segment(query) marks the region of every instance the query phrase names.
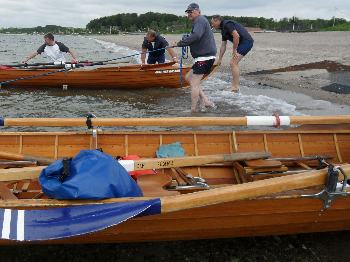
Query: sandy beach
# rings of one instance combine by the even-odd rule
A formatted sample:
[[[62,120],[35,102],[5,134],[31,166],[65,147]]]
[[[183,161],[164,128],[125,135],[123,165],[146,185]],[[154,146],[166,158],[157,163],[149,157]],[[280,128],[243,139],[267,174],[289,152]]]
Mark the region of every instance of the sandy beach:
[[[331,72],[326,69],[319,69],[323,66],[315,66],[306,70],[287,72],[250,74],[258,71],[265,70],[278,69],[290,66],[306,64],[328,60],[344,65],[350,66],[350,32],[313,32],[311,33],[252,33],[255,43],[253,49],[240,63],[241,75],[243,79],[251,80],[256,82],[265,87],[265,85],[308,95],[314,98],[329,101],[334,103],[350,105],[350,95],[342,91],[350,89],[350,71],[344,70],[336,70]],[[139,50],[144,36],[142,35],[99,35],[94,38]],[[229,60],[233,45],[229,44],[222,65],[218,71],[228,75],[230,74]],[[163,35],[171,45],[181,39],[181,35]],[[342,88],[338,93],[325,91],[321,88],[332,85],[336,87],[340,85]],[[221,42],[221,36],[217,33],[215,36],[218,49],[220,48]],[[178,47],[175,52],[180,53],[180,49]],[[186,63],[191,63],[190,58]]]

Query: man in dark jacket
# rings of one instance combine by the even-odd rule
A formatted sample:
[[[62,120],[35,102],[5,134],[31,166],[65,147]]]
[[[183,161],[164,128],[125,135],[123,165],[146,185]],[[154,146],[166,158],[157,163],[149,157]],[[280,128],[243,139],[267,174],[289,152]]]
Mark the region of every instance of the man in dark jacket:
[[[189,35],[177,43],[177,46],[181,47],[186,46],[190,46],[190,51],[194,60],[194,64],[191,71],[186,76],[186,80],[191,84],[191,98],[192,102],[191,107],[192,112],[196,112],[197,105],[201,97],[206,107],[215,107],[213,103],[209,100],[200,87],[200,83],[204,75],[210,73],[212,67],[215,61],[217,51],[214,37],[208,20],[202,15],[198,4],[192,3],[187,7],[186,12],[189,20],[193,21],[192,31]]]
[[[176,62],[178,61],[175,53],[173,49],[169,47],[170,48],[167,48],[169,45],[165,38],[155,32],[155,31],[151,30],[147,32],[146,36],[142,45],[142,49],[141,60],[143,64],[145,64],[146,54],[148,51],[148,55],[147,64],[154,64],[159,63],[157,64],[165,63],[165,50],[167,50],[172,58],[173,61]],[[156,51],[153,50],[158,50]]]
[[[226,50],[227,40],[231,41],[233,44],[233,49],[232,58],[230,63],[232,72],[233,79],[232,84],[232,92],[239,92],[239,80],[240,74],[238,65],[242,58],[250,51],[253,46],[254,40],[246,29],[240,24],[234,21],[228,20],[223,20],[220,15],[213,15],[211,22],[212,26],[217,29],[221,29],[222,39],[222,44],[220,50],[219,58],[217,64],[220,65],[224,54]]]

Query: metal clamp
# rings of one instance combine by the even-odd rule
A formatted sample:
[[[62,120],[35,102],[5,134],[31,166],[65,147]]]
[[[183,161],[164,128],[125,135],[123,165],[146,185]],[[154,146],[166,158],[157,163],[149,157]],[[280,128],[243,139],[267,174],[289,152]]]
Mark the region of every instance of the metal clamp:
[[[94,114],[90,113],[87,116],[87,118],[86,122],[87,128],[92,130],[92,136],[95,143],[95,149],[99,148],[98,147],[98,132],[103,130],[99,127],[94,127],[92,124],[91,118],[92,120],[92,118],[96,118],[96,116]]]
[[[348,181],[348,177],[344,170],[340,167],[329,164],[324,160],[322,160],[322,163],[327,165],[328,167],[328,172],[327,181],[324,189],[320,192],[315,194],[305,195],[301,195],[301,197],[308,198],[315,198],[319,199],[323,201],[323,210],[330,208],[332,203],[336,198],[341,197],[345,197],[350,195],[350,192],[346,192],[346,188]],[[338,183],[338,179],[340,172],[344,177],[343,181],[339,182]]]
[[[190,190],[206,190],[210,189],[210,186],[206,183],[198,182],[192,185],[183,185],[169,186],[165,188],[168,190],[173,191]]]

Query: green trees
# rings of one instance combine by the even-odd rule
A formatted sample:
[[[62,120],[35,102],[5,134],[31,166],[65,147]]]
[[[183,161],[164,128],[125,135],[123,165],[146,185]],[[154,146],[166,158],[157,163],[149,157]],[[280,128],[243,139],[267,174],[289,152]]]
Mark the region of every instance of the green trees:
[[[136,13],[123,13],[99,18],[91,20],[86,26],[86,28],[71,28],[52,25],[40,26],[32,28],[10,28],[0,29],[0,33],[44,33],[51,32],[55,34],[70,34],[74,33],[83,34],[87,33],[102,34],[117,34],[120,32],[145,32],[151,29],[164,33],[187,33],[191,31],[192,23],[184,16],[179,16],[172,14],[149,12],[139,15]],[[265,30],[288,31],[319,31],[323,30],[332,31],[339,30],[346,31],[350,31],[350,23],[343,19],[334,17],[328,20],[322,19],[317,19],[313,20],[307,19],[302,19],[295,17],[276,20],[272,18],[256,17],[243,17],[223,16],[224,19],[234,20],[248,27],[260,28]],[[206,17],[210,20],[211,16]]]
[[[184,16],[177,16],[172,14],[148,12],[147,13],[138,15],[133,13],[131,14],[119,14],[107,17],[98,18],[91,21],[87,24],[87,29],[95,33],[108,31],[109,26],[117,26],[120,30],[120,31],[133,32],[137,31],[142,32],[152,29],[164,33],[180,33],[189,32],[191,29],[191,22]],[[331,30],[341,29],[348,28],[348,26],[343,26],[348,22],[344,19],[338,18],[333,18],[329,20],[319,19],[314,20],[306,19],[301,19],[297,17],[279,19],[279,21],[272,18],[256,17],[244,17],[222,16],[226,19],[234,20],[248,27],[256,27],[267,30],[290,31],[299,31],[322,30],[326,29]],[[206,18],[211,19],[211,15]]]

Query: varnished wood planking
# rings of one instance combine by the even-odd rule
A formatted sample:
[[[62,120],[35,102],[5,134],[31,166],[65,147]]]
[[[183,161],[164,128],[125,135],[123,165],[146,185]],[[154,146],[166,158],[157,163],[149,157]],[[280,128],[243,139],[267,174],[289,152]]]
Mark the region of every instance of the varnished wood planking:
[[[342,160],[345,162],[350,162],[350,134],[339,134],[338,132],[337,137],[339,149],[339,151],[342,157]]]
[[[156,73],[163,69],[153,69],[149,67],[142,70],[136,70],[128,67],[126,70],[114,70],[111,68],[108,70],[77,70],[57,73],[43,77],[40,77],[28,80],[22,80],[9,85],[28,87],[36,86],[41,87],[55,87],[62,88],[62,84],[68,84],[69,88],[134,88],[157,87],[163,86],[176,88],[180,87],[180,81],[179,72]],[[4,81],[20,77],[24,77],[36,75],[40,73],[50,72],[50,70],[40,70],[36,71],[24,70],[2,70],[0,73],[0,81]],[[164,70],[170,70],[177,69],[179,68],[164,65]],[[183,68],[183,73],[185,74],[191,69],[188,67]],[[184,79],[184,85],[189,85],[185,81]]]
[[[301,156],[300,151],[298,136],[297,134],[268,134],[266,135],[267,141],[267,145],[269,150],[273,155],[277,155],[281,157],[297,156]]]
[[[334,142],[334,138],[333,134],[302,134],[303,145],[305,156],[312,155],[316,154],[314,153],[317,152],[322,152],[322,155],[333,157],[334,161],[337,161],[337,154],[336,147]]]
[[[238,151],[240,152],[259,151],[264,151],[265,149],[264,138],[264,134],[248,134],[246,133],[242,134],[237,132],[236,134],[238,147]]]

